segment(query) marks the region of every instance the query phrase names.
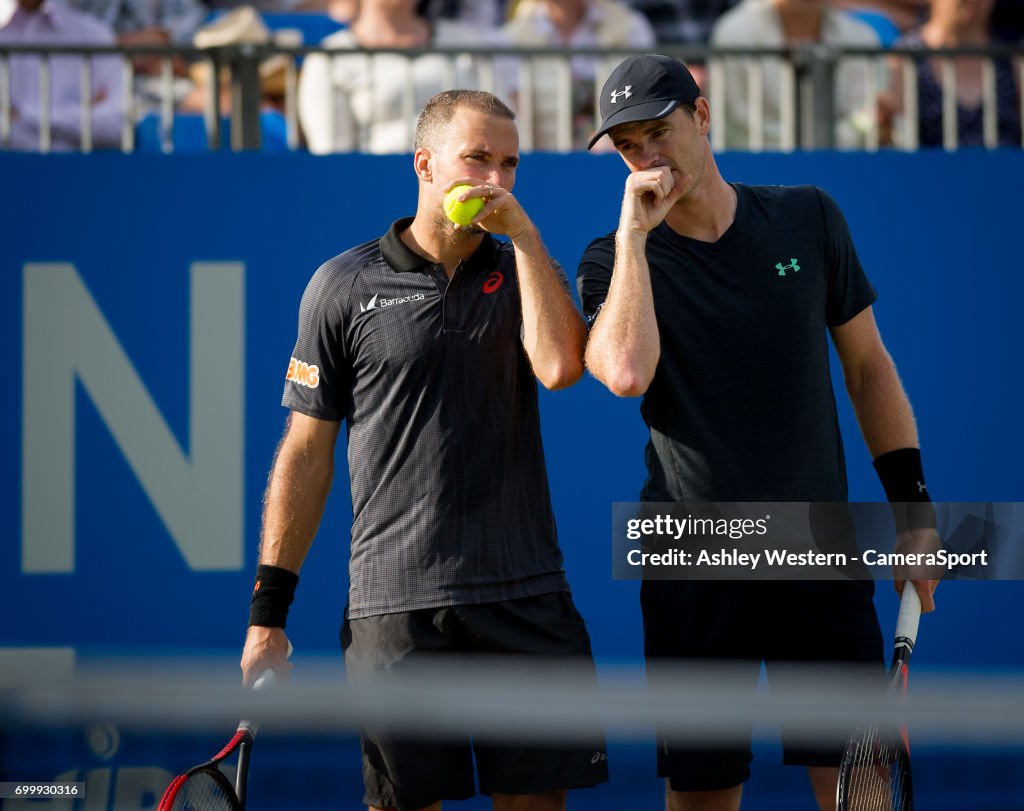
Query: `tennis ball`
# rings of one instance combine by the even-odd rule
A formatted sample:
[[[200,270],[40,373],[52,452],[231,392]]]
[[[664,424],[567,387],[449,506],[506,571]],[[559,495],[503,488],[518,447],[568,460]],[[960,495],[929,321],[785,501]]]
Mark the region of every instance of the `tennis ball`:
[[[444,201],[444,209],[446,214],[451,221],[460,225],[469,225],[485,205],[484,199],[479,197],[470,198],[463,202],[458,200],[459,195],[474,186],[464,184],[453,187],[446,195]]]

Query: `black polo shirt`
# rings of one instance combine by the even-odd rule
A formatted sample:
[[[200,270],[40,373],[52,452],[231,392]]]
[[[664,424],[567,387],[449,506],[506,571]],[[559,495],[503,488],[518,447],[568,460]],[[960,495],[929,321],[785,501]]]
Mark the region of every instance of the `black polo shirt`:
[[[739,198],[734,222],[716,243],[708,243],[682,236],[664,222],[649,233],[646,250],[661,346],[660,362],[640,407],[651,434],[646,453],[649,476],[640,497],[645,500],[846,501],[847,491],[845,464],[829,364],[828,328],[845,323],[874,302],[876,294],[863,271],[843,215],[832,198],[816,187],[773,187],[733,184]],[[593,323],[605,301],[614,265],[615,245],[613,234],[592,241],[580,262],[578,284],[585,314]]]
[[[455,604],[491,602],[567,590],[551,506],[540,432],[536,381],[521,341],[522,315],[513,246],[486,235],[475,254],[459,266],[449,281],[443,268],[411,251],[398,235],[410,226],[411,218],[397,221],[383,237],[356,247],[324,263],[314,275],[302,298],[297,339],[284,391],[283,406],[321,420],[346,420],[353,514],[348,617],[353,618]]]

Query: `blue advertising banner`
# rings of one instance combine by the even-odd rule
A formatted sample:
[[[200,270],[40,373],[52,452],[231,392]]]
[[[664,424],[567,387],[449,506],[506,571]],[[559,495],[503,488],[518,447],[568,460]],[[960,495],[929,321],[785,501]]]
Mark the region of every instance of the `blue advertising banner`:
[[[257,552],[262,492],[286,415],[279,401],[296,331],[297,307],[307,280],[324,260],[377,236],[416,207],[416,182],[407,156],[209,155],[153,156],[0,156],[0,308],[0,337],[12,351],[9,393],[0,406],[0,461],[7,486],[0,492],[8,539],[0,548],[0,601],[7,619],[0,634],[0,664],[47,656],[69,668],[80,657],[197,651],[237,656],[244,633]],[[725,178],[749,184],[817,184],[831,193],[847,216],[862,262],[879,294],[875,316],[914,405],[932,497],[947,501],[1024,501],[1020,312],[1024,289],[1019,247],[1020,209],[1008,191],[1024,183],[1024,153],[867,154],[725,155],[719,160]],[[645,432],[636,401],[616,399],[589,377],[568,391],[542,394],[543,431],[559,534],[576,603],[589,624],[598,661],[640,661],[642,645],[636,582],[613,581],[610,563],[611,504],[635,501],[643,480]],[[615,229],[626,170],[615,155],[525,155],[515,191],[570,277],[588,241]],[[935,668],[1024,667],[1024,636],[996,634],[990,618],[1024,610],[1024,586],[1017,582],[956,583],[940,586],[937,612],[924,623],[918,664]],[[334,653],[346,599],[348,527],[351,520],[345,448],[340,442],[334,489],[290,616],[289,633],[300,655]],[[844,391],[841,371],[833,364],[853,500],[884,500]],[[880,583],[876,600],[885,618],[895,614],[895,597]],[[110,745],[99,730],[92,752]]]

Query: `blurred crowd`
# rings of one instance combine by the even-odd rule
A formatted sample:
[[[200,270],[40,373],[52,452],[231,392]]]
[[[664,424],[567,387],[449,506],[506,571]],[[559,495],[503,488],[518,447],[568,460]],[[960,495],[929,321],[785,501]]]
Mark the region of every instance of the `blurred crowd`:
[[[696,61],[688,63],[707,95],[710,81],[722,82],[723,109],[711,110],[728,149],[785,148],[786,64],[779,58],[747,60],[727,57],[728,49],[781,48],[818,43],[843,47],[888,48],[905,56],[886,61],[852,58],[840,60],[835,74],[835,143],[844,149],[864,146],[869,128],[882,145],[901,145],[902,116],[916,111],[919,146],[943,145],[943,84],[955,88],[957,139],[960,146],[981,145],[984,137],[983,94],[994,87],[998,144],[1021,147],[1021,67],[1017,57],[984,58],[961,56],[947,62],[919,52],[926,49],[1024,44],[1024,0],[261,0],[243,5],[227,0],[0,0],[0,53],[6,44],[178,46],[213,47],[249,42],[287,46],[320,44],[333,52],[307,55],[298,66],[297,105],[302,145],[317,154],[356,151],[379,154],[408,151],[416,116],[429,97],[448,87],[487,87],[517,109],[525,142],[535,150],[583,149],[594,128],[595,86],[619,59],[599,56],[611,48],[655,51],[664,46],[697,46],[723,53],[717,72]],[[38,150],[40,129],[46,122],[52,151],[80,149],[82,91],[90,92],[92,148],[120,147],[126,106],[121,58],[93,56],[85,89],[79,56],[53,56],[45,89],[41,86],[39,57],[13,54],[9,58],[10,108],[0,136],[11,149]],[[214,95],[223,114],[231,104],[224,77],[214,77],[207,62],[134,53],[133,121],[155,114],[169,90],[177,117],[200,120]],[[265,148],[284,147],[285,74],[291,57],[279,56],[261,64]],[[590,50],[590,54],[486,58],[418,53],[411,58],[398,52],[456,48]],[[908,56],[917,67],[917,99],[910,105],[904,75]]]

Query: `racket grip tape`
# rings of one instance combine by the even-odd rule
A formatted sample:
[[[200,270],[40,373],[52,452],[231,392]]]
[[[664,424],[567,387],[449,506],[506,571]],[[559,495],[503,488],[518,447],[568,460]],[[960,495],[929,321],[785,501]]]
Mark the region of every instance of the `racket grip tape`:
[[[266,669],[258,674],[252,685],[252,690],[259,690],[272,687],[276,684],[276,678],[273,669]]]
[[[251,689],[255,691],[275,686],[276,684],[276,677],[273,670],[269,668],[260,672],[254,681]],[[287,657],[290,658],[294,650],[292,643],[288,640]]]
[[[913,582],[909,580],[905,582],[896,624],[895,637],[896,646],[906,646],[912,651],[916,640],[921,612],[921,605],[919,596]]]

